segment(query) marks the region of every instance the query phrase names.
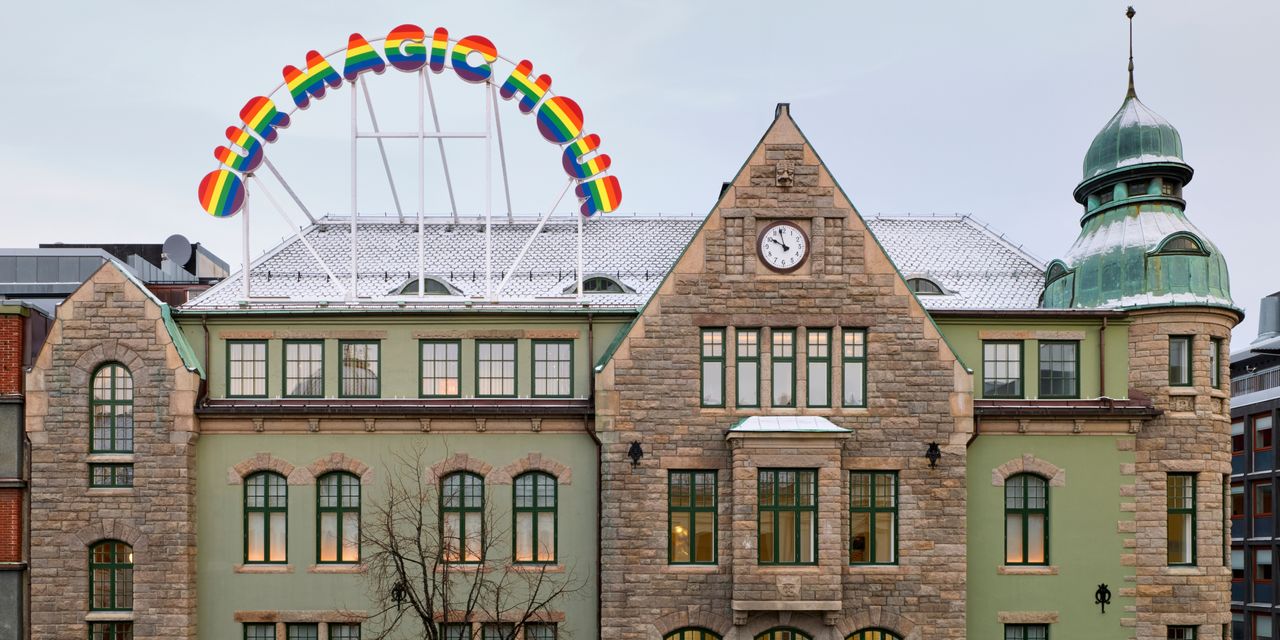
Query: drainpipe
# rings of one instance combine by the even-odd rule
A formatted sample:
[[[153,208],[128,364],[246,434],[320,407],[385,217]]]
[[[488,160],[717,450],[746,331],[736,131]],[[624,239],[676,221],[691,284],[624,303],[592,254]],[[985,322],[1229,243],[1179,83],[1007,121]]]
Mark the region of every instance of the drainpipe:
[[[209,360],[210,350],[210,336],[207,324],[207,314],[201,314],[201,323],[204,347],[203,362],[205,372],[205,376],[200,379],[196,403],[197,407],[203,405],[207,397],[208,391],[208,378],[211,374],[211,365]]]
[[[603,582],[602,577],[602,511],[603,507],[602,484],[603,479],[602,460],[602,441],[584,416],[584,430],[594,443],[596,451],[596,469],[597,485],[596,489],[597,507],[595,529],[597,537],[596,550],[596,578],[597,638],[602,637],[603,622],[602,615]],[[589,311],[587,315],[588,329],[587,343],[588,365],[588,397],[591,401],[592,414],[594,418],[595,368],[593,330],[593,314]]]
[[[1108,325],[1107,317],[1102,317],[1102,324],[1099,333],[1099,397],[1106,396],[1105,379],[1105,335]]]

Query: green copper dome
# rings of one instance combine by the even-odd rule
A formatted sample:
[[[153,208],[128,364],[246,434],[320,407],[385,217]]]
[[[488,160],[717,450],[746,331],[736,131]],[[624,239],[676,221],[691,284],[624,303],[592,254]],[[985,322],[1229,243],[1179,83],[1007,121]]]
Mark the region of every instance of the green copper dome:
[[[1086,154],[1083,166],[1083,179],[1086,181],[1117,169],[1153,163],[1171,163],[1184,164],[1181,139],[1177,130],[1165,119],[1144,105],[1131,90],[1120,108],[1095,137]]]

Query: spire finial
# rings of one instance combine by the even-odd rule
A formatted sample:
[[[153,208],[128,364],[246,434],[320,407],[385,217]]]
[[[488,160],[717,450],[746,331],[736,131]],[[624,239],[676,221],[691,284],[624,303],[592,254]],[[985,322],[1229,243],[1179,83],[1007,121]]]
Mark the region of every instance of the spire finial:
[[[1133,40],[1133,18],[1136,13],[1132,6],[1128,6],[1125,14],[1129,21],[1129,50],[1128,73],[1128,86],[1127,97],[1132,98],[1136,98],[1136,92],[1134,83]]]

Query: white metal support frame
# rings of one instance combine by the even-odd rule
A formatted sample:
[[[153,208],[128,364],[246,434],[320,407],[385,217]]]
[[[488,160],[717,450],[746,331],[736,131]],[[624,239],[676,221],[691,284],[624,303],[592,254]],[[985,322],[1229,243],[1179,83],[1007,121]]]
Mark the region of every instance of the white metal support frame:
[[[388,160],[383,139],[378,136],[377,141],[383,165],[400,222],[405,221],[398,193]],[[373,104],[367,84],[361,76],[358,81],[364,97],[373,129],[376,134],[381,132],[377,120]]]

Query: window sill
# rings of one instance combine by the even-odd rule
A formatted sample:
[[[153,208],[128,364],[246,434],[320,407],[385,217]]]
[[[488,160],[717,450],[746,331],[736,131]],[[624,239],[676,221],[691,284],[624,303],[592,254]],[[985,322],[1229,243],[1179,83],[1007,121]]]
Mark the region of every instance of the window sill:
[[[1167,567],[1168,571],[1168,575],[1175,576],[1198,576],[1206,574],[1204,568],[1192,565],[1186,566],[1171,566]]]
[[[1196,387],[1191,385],[1172,385],[1167,387],[1167,394],[1171,396],[1194,396],[1199,394],[1199,393]]]
[[[87,490],[87,495],[93,497],[131,496],[134,495],[134,487],[89,487]]]
[[[536,574],[540,573],[553,574],[565,573],[565,566],[553,563],[514,563],[507,566],[508,570],[518,573],[525,573]]]
[[[814,564],[757,564],[756,569],[763,572],[774,573],[783,572],[788,573],[811,574],[820,574],[825,572],[825,568]]]
[[[882,564],[861,563],[857,564],[847,564],[848,573],[898,573],[903,571],[904,567],[900,564]]]
[[[291,564],[238,564],[233,567],[234,573],[247,574],[286,574],[293,573],[294,570]]]
[[[667,570],[674,573],[707,574],[718,573],[720,569],[719,564],[667,564]]]
[[[131,464],[135,462],[135,454],[131,453],[90,453],[87,457],[87,463],[102,463]]]
[[[444,563],[439,565],[435,569],[435,573],[439,574],[447,572],[468,573],[486,573],[491,570],[485,563]]]
[[[134,620],[134,611],[90,611],[85,617],[86,622],[129,622]]]
[[[367,566],[361,563],[337,563],[333,564],[319,564],[311,565],[308,569],[308,573],[317,574],[362,574],[367,572]]]
[[[1059,570],[1057,566],[1032,565],[1024,566],[1002,565],[997,567],[997,575],[1059,575]]]

